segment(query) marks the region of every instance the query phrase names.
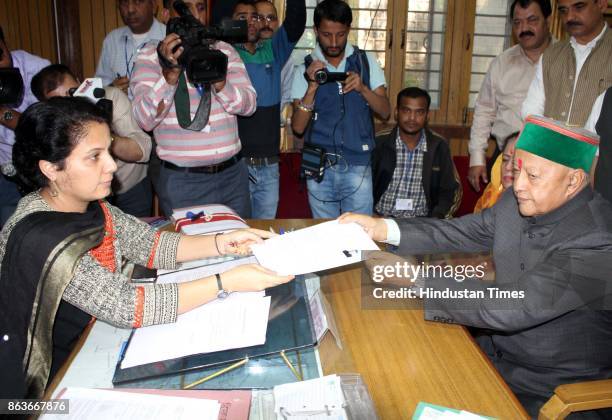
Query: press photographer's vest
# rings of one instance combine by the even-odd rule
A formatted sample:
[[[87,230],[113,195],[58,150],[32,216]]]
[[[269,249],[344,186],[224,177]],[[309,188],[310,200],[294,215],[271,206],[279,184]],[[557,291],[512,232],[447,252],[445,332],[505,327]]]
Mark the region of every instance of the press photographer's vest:
[[[341,94],[341,86],[337,83],[328,83],[318,87],[315,98],[315,105],[311,120],[306,131],[305,140],[311,143],[323,147],[327,153],[336,153],[342,155],[350,165],[367,165],[370,160],[370,155],[374,148],[374,126],[370,107],[364,97],[356,91],[352,91],[345,95]],[[363,85],[370,86],[370,78],[369,65],[365,52],[354,46],[354,53],[346,59],[345,71],[349,71],[361,74]],[[305,59],[305,66],[308,67],[312,61],[312,57],[308,55]]]

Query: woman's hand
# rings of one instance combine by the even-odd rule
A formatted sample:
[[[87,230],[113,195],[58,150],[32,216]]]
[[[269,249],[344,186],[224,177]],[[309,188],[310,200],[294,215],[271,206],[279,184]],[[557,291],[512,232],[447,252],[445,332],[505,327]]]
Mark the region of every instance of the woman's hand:
[[[286,283],[292,280],[294,277],[293,275],[281,276],[257,264],[248,264],[236,267],[225,272],[220,275],[224,288],[231,292],[246,292],[259,291]]]
[[[257,243],[263,243],[263,240],[277,235],[267,231],[256,229],[242,229],[225,234],[215,235],[215,244],[218,250],[221,255],[226,255],[230,254],[235,255],[248,255],[251,253],[250,246]]]
[[[373,240],[381,242],[387,240],[387,225],[383,218],[375,218],[370,216],[352,213],[343,213],[337,220],[341,224],[354,222],[360,225]]]

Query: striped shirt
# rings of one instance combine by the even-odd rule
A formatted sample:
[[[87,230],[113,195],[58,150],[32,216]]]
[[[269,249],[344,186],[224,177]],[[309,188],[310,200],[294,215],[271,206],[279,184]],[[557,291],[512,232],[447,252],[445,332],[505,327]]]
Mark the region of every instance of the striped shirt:
[[[228,67],[225,87],[219,93],[213,90],[209,122],[202,131],[196,132],[181,128],[178,122],[174,102],[174,96],[177,86],[168,84],[163,76],[157,53],[157,42],[147,43],[138,56],[130,83],[130,87],[134,93],[133,112],[137,121],[145,131],[153,130],[157,144],[157,153],[160,159],[184,167],[206,166],[222,162],[237,154],[241,148],[237,125],[237,115],[248,116],[256,111],[256,93],[249,78],[244,65],[234,48],[227,43],[219,41],[213,47],[228,56]],[[188,83],[190,99],[191,119],[195,115],[200,99],[198,91],[192,84]],[[163,104],[163,109],[158,113],[159,106]]]

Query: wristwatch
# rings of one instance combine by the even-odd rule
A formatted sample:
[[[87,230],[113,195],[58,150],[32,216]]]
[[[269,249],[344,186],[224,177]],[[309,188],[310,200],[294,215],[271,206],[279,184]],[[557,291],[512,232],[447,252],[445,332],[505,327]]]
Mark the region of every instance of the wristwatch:
[[[11,121],[14,117],[13,113],[11,110],[7,110],[3,113],[2,118],[2,120],[5,121]]]
[[[220,274],[217,273],[215,274],[218,288],[217,297],[219,299],[224,299],[228,297],[230,293],[230,292],[224,289],[222,283],[221,279]]]

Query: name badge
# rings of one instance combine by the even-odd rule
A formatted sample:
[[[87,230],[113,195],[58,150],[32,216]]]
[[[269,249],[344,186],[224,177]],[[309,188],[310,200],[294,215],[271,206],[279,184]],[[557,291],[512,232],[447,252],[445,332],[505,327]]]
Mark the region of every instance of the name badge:
[[[396,199],[396,204],[395,209],[398,210],[405,210],[412,211],[414,207],[413,199]]]

